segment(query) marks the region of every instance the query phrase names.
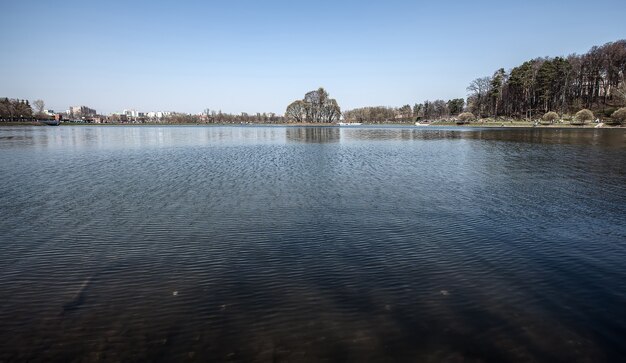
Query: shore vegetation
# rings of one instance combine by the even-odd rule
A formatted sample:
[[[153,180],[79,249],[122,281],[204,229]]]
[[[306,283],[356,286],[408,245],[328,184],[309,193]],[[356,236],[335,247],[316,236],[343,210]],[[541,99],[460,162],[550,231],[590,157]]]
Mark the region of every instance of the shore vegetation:
[[[626,107],[622,107],[614,112],[611,117],[613,121],[622,125],[626,124]]]
[[[587,109],[583,109],[579,111],[578,111],[575,116],[574,118],[577,123],[584,124],[585,122],[589,122],[593,120],[594,116],[593,112]]]

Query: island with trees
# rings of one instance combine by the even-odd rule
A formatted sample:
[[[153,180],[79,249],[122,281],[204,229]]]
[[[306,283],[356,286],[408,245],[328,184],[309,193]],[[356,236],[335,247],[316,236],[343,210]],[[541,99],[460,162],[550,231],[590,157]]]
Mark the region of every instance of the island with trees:
[[[339,121],[341,116],[341,110],[336,100],[331,98],[324,88],[319,89],[306,93],[303,99],[292,102],[287,108],[284,116],[289,120],[297,122],[318,123],[334,123]]]

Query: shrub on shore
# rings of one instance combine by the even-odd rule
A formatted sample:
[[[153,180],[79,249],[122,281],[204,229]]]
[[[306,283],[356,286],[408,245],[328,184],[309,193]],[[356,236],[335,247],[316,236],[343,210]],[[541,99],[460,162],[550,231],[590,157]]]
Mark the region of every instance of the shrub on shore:
[[[626,107],[623,107],[612,113],[611,117],[614,121],[620,123],[622,126],[625,122],[626,124]]]
[[[576,113],[575,118],[576,121],[583,124],[587,121],[592,121],[594,117],[594,115],[590,110],[586,109],[582,109]]]
[[[470,112],[462,112],[458,117],[458,119],[464,123],[467,123],[476,119],[474,115]]]
[[[559,119],[559,115],[555,112],[551,111],[546,113],[542,116],[543,121],[544,121],[552,123]]]

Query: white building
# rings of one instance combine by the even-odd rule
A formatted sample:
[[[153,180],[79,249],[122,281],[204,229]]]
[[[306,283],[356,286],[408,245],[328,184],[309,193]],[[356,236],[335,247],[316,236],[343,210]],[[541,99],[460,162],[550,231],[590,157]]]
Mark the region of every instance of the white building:
[[[137,117],[138,112],[135,110],[134,109],[130,110],[125,109],[122,114],[126,115],[128,117]]]
[[[173,112],[157,111],[152,111],[154,112],[149,112],[147,113],[147,117],[151,118],[155,118],[160,119],[171,115],[172,113]]]
[[[69,110],[67,110],[67,114],[71,117],[84,117],[95,116],[97,113],[95,109],[92,109],[86,106],[70,106]]]

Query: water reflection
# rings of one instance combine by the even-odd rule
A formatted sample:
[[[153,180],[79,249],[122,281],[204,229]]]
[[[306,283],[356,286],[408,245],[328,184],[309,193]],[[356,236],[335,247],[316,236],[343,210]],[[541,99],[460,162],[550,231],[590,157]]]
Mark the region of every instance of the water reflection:
[[[0,132],[0,148],[10,148],[15,145],[54,149],[67,147],[78,148],[94,147],[99,148],[127,148],[164,147],[237,144],[282,144],[286,142],[309,143],[325,143],[375,141],[421,141],[444,140],[477,140],[524,143],[584,145],[618,148],[626,147],[626,132],[621,129],[501,129],[417,127],[257,127],[185,127],[127,126],[123,127],[107,126],[94,127],[86,126],[53,128],[37,127],[4,127]]]
[[[623,148],[626,143],[626,130],[619,129],[532,129],[511,129],[505,130],[499,129],[479,130],[472,132],[464,133],[463,137],[482,140],[516,142],[543,144],[587,145]]]
[[[464,131],[449,129],[437,129],[433,128],[428,130],[409,128],[385,128],[373,127],[371,128],[341,128],[341,136],[342,140],[349,141],[353,140],[360,141],[366,140],[375,141],[386,141],[397,140],[401,141],[422,140],[461,139]]]
[[[37,127],[8,127],[0,129],[0,148],[10,148],[17,145],[48,149],[63,149],[68,147],[80,149],[85,148],[100,148],[109,149],[113,148],[136,149],[140,148],[167,147],[236,144],[285,143],[285,132],[284,128],[268,127],[208,127],[174,126],[64,126],[55,128]]]
[[[286,139],[293,142],[314,143],[328,143],[339,142],[341,138],[341,134],[339,128],[335,127],[289,127],[285,129],[286,135]]]
[[[626,131],[621,129],[539,129],[535,128],[505,129],[491,128],[487,129],[473,128],[444,128],[430,127],[426,129],[420,128],[357,128],[351,129],[345,128],[341,129],[341,141],[358,140],[400,140],[404,141],[419,140],[447,140],[464,139],[529,143],[552,144],[593,145],[623,148],[626,144]]]

